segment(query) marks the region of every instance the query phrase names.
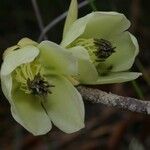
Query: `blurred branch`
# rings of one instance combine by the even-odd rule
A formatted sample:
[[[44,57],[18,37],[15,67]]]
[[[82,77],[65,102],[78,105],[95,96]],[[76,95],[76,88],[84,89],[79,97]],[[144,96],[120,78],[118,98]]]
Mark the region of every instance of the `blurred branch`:
[[[78,86],[77,88],[78,90],[81,94],[84,100],[90,101],[94,103],[101,103],[105,105],[120,108],[125,110],[129,110],[129,111],[141,113],[148,114],[150,113],[150,101],[143,101],[138,99],[127,97],[120,96],[115,94],[105,92],[98,89],[95,89],[84,86]]]
[[[68,11],[65,12],[61,14],[61,15],[57,17],[48,24],[42,31],[38,39],[38,41],[41,41],[46,33],[53,27],[61,21],[67,16]],[[79,3],[78,7],[79,9],[87,5],[89,2],[85,0],[86,1],[84,1],[80,3]]]
[[[94,0],[87,0],[89,1],[89,5],[90,5],[93,11],[97,11],[97,8],[95,4],[94,5]]]
[[[134,32],[132,33],[136,32],[138,26],[139,20],[141,14],[140,1],[141,0],[132,0],[131,5],[130,12],[131,10],[131,21],[132,25],[130,29],[130,31]]]
[[[44,25],[43,22],[40,11],[38,7],[37,2],[36,0],[32,0],[31,3],[32,1],[33,8],[35,12],[36,17],[38,22],[39,27],[41,31],[42,33],[44,29]],[[45,40],[47,39],[46,32],[43,36]]]

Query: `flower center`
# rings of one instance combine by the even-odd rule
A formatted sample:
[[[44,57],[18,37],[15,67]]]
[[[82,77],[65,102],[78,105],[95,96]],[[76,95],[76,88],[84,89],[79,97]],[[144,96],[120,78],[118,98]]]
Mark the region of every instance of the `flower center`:
[[[20,89],[25,92],[25,93],[30,94],[41,96],[46,96],[49,92],[50,94],[52,93],[50,88],[55,86],[50,84],[49,83],[46,79],[42,74],[41,68],[42,69],[41,65],[37,64],[33,64],[29,63],[28,64],[24,64],[19,67],[15,70],[16,76],[16,78],[15,78],[20,84]]]
[[[97,62],[101,61],[105,61],[105,59],[106,59],[112,55],[113,52],[114,54],[115,50],[113,50],[117,47],[113,47],[111,43],[108,41],[104,39],[94,39],[94,43],[96,47],[97,50],[95,51],[94,52],[98,59],[95,61],[99,61]]]
[[[28,88],[31,92],[32,94],[37,95],[41,95],[46,96],[49,92],[51,94],[52,93],[50,89],[50,87],[54,87],[54,85],[50,85],[38,72],[37,76],[36,74],[33,80],[31,80],[28,78],[27,82]]]
[[[113,47],[111,43],[112,42],[107,41],[109,40],[95,38],[83,39],[85,38],[80,38],[76,40],[71,44],[70,43],[69,47],[78,46],[82,46],[86,49],[87,49],[90,56],[91,56],[91,60],[95,63],[98,62],[102,62],[104,61],[109,57],[115,52],[115,48],[117,47]]]

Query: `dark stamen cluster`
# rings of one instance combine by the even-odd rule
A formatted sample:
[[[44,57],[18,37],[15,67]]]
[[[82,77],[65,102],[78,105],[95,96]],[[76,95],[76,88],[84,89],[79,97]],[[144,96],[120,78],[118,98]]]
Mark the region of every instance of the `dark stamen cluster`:
[[[34,79],[32,81],[29,79],[28,78],[27,83],[29,90],[33,93],[31,94],[42,96],[46,96],[49,92],[51,95],[52,92],[50,90],[51,87],[54,87],[54,85],[50,85],[40,74],[36,74],[38,75],[35,75]]]
[[[104,39],[94,39],[94,43],[97,49],[95,52],[94,52],[98,59],[95,61],[99,61],[97,62],[101,61],[105,61],[105,59],[106,59],[112,55],[113,52],[114,54],[115,50],[113,50],[117,47],[113,47],[111,43],[108,41]]]

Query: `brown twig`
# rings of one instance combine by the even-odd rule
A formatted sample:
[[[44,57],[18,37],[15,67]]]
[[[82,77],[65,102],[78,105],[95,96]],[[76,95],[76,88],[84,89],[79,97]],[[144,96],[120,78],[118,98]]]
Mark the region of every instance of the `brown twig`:
[[[105,105],[120,108],[126,110],[128,110],[134,112],[142,113],[146,114],[150,114],[150,101],[144,101],[137,99],[129,97],[125,97],[110,93],[105,92],[98,89],[95,89],[84,86],[78,86],[77,88],[78,90],[81,94],[84,100],[86,100],[90,101],[94,103],[101,103]]]

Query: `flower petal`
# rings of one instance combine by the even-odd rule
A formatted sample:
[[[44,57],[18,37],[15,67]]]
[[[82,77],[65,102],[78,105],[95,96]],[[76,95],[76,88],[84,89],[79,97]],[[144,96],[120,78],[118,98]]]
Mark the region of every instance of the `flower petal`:
[[[68,31],[70,27],[77,18],[78,12],[77,0],[72,0],[69,8],[68,15],[67,15],[64,27],[63,34],[63,38],[65,36]]]
[[[19,85],[13,83],[13,87],[12,96],[13,105],[10,106],[12,107],[11,110],[12,114],[15,120],[18,122],[25,128],[30,132],[35,135],[39,135],[46,134],[52,127],[50,120],[43,107],[42,107],[40,99],[30,94],[25,94],[23,91],[19,90]]]
[[[67,133],[72,133],[77,131],[84,127],[84,114],[85,116],[84,110],[84,106],[81,95],[79,93],[73,86],[70,82],[63,77],[57,76],[59,77],[53,76],[50,77],[49,78],[48,76],[50,84],[52,81],[52,83],[55,87],[52,88],[52,94],[49,94],[48,98],[45,101],[45,103],[43,103],[46,109],[48,114],[52,121],[58,128]]]
[[[111,36],[122,32],[129,28],[130,24],[129,20],[122,14],[121,13],[113,12],[94,12],[92,13],[87,15],[75,21],[73,25],[72,25],[70,29],[67,33],[62,42],[61,45],[65,47],[67,46],[76,39],[80,36],[80,38],[104,38],[111,37]]]
[[[28,45],[32,45],[37,46],[38,43],[30,39],[25,37],[26,38],[23,38],[16,44],[22,48]]]
[[[120,83],[130,81],[135,79],[142,75],[141,73],[133,72],[118,72],[116,73],[111,73],[105,76],[99,76],[99,79],[95,82],[92,83],[94,84],[107,84]]]
[[[17,45],[13,45],[15,46],[12,46],[6,49],[3,54],[3,59],[4,59],[6,55],[15,50],[19,48],[19,46]]]
[[[112,37],[110,36],[118,34],[126,30],[130,27],[130,23],[128,19],[124,16],[125,15],[120,13],[114,12],[94,12],[91,17],[82,36],[82,37],[91,38],[91,37],[96,38],[101,38]]]
[[[72,25],[66,34],[61,43],[61,46],[66,47],[72,42],[80,36],[84,31],[87,23],[89,19],[87,16],[76,20]]]
[[[98,78],[98,73],[94,65],[94,64],[91,63],[89,54],[88,54],[87,50],[80,46],[76,46],[78,47],[74,47],[66,50],[71,53],[76,57],[78,58],[78,74],[77,78],[79,81],[80,82],[86,84],[90,84],[92,82],[97,80]]]
[[[1,75],[7,75],[11,73],[14,69],[24,63],[28,63],[32,61],[38,56],[39,52],[39,50],[34,46],[27,46],[25,47],[24,47],[18,50],[9,52],[10,53],[6,55],[2,64],[1,71]]]
[[[42,41],[38,46],[38,47],[40,50],[40,55],[39,60],[44,67],[47,68],[52,71],[63,74],[68,75],[73,75],[77,74],[77,59],[70,54],[66,52],[63,48],[56,44],[52,42],[48,41]]]
[[[10,74],[6,76],[2,76],[1,74],[1,87],[4,94],[8,101],[11,103],[11,95],[12,83],[12,79]]]
[[[106,66],[112,66],[112,72],[124,71],[130,69],[134,62],[137,55],[139,51],[139,49],[137,41],[135,37],[128,32],[124,32],[119,36],[112,38],[112,42],[111,40],[113,46],[116,47],[115,51],[105,62],[101,63],[100,64],[99,66],[105,65]]]
[[[81,59],[88,60],[90,61],[90,57],[88,52],[84,47],[80,46],[75,46],[77,47],[71,47],[73,48],[66,49],[66,51],[72,53],[73,55],[74,56]]]

